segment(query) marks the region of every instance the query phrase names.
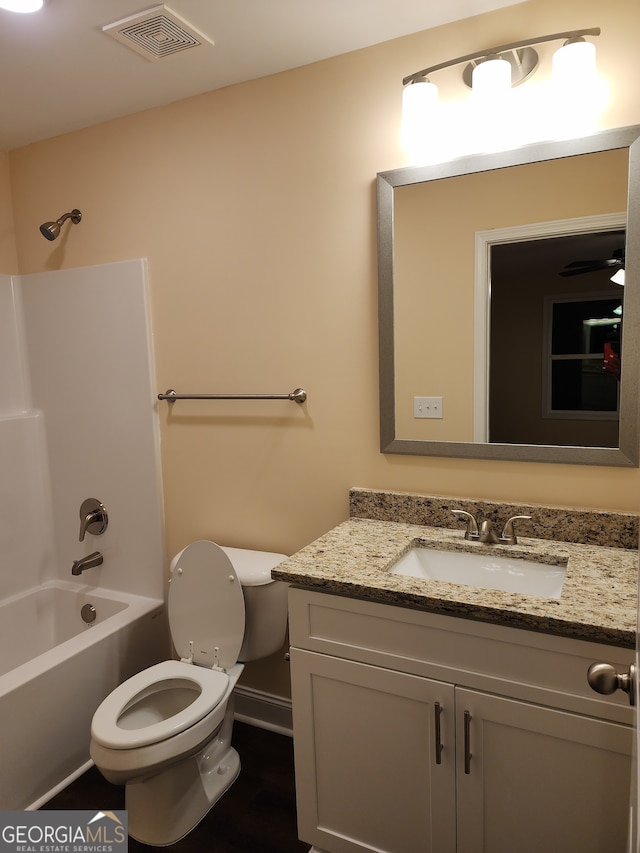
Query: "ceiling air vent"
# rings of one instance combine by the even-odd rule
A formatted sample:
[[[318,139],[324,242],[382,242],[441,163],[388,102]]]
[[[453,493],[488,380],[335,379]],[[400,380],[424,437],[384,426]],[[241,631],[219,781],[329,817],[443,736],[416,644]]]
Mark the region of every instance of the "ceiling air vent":
[[[131,48],[149,60],[156,61],[167,58],[183,51],[203,45],[213,45],[212,41],[188,23],[165,5],[158,5],[146,11],[105,26],[101,29],[107,34]]]

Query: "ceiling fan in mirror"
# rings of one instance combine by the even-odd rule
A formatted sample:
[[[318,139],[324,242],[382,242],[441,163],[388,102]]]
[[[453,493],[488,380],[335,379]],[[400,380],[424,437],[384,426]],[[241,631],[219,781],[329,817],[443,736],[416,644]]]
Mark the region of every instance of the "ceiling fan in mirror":
[[[612,271],[611,280],[623,286],[624,282],[625,248],[620,248],[613,251],[610,257],[606,258],[585,260],[577,260],[565,265],[563,269],[558,274],[565,277],[580,275],[587,273],[603,270],[607,270]]]

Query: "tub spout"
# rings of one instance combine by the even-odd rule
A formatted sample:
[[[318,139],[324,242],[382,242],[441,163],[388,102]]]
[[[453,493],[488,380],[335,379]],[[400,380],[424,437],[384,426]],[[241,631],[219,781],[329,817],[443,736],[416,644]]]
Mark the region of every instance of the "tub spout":
[[[84,570],[101,565],[103,562],[103,555],[99,552],[94,552],[78,560],[74,561],[72,567],[72,575],[76,576],[80,575]]]

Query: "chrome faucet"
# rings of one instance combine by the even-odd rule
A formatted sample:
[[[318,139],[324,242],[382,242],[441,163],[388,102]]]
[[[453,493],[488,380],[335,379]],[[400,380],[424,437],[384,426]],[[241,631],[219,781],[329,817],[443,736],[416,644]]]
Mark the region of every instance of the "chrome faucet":
[[[490,520],[485,519],[481,524],[479,528],[476,519],[471,513],[461,510],[453,510],[451,511],[465,519],[467,526],[464,539],[472,541],[477,541],[486,544],[498,544],[513,545],[517,544],[517,538],[515,533],[514,522],[517,520],[529,520],[532,516],[524,515],[517,515],[508,519],[503,528],[501,536],[497,535]]]
[[[101,565],[103,562],[103,555],[99,552],[94,552],[78,560],[74,561],[72,567],[72,575],[77,576],[81,575],[83,571]]]

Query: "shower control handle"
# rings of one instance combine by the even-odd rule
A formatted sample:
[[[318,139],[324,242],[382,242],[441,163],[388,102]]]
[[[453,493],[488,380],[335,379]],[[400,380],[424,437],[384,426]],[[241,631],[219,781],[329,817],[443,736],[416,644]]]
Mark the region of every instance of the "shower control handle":
[[[98,499],[90,498],[83,501],[80,510],[80,526],[79,541],[84,541],[84,537],[87,532],[93,535],[100,535],[104,533],[108,525],[108,517],[106,509]]]

